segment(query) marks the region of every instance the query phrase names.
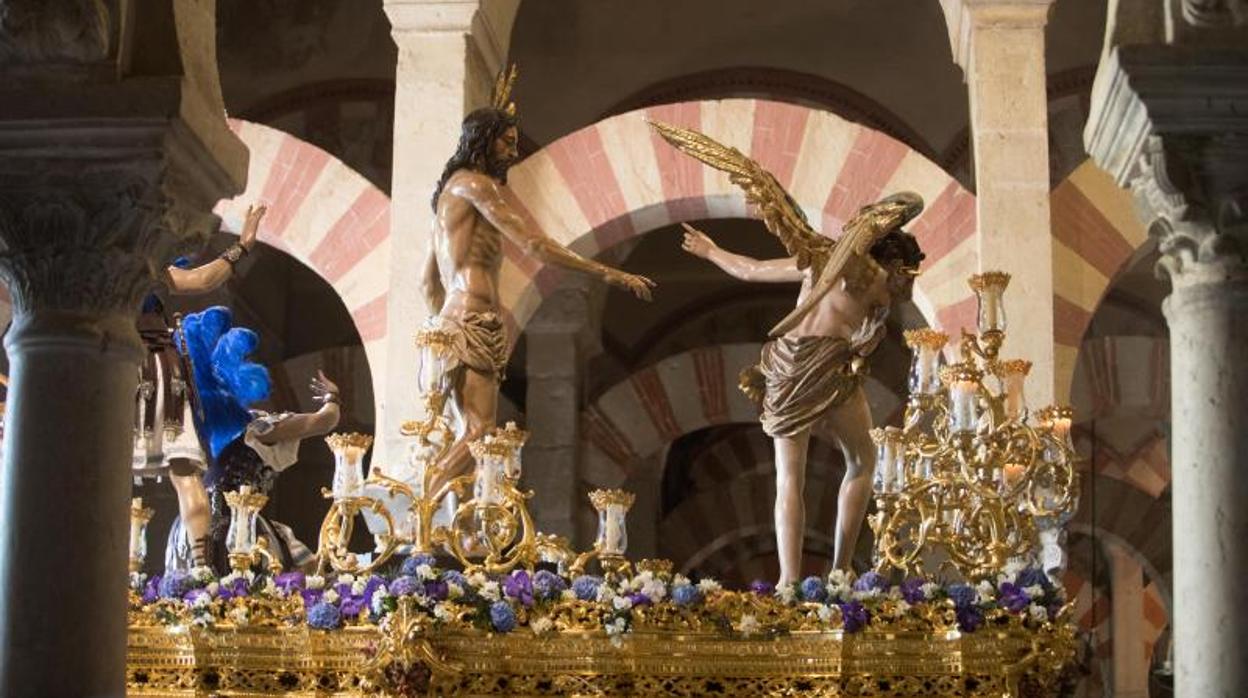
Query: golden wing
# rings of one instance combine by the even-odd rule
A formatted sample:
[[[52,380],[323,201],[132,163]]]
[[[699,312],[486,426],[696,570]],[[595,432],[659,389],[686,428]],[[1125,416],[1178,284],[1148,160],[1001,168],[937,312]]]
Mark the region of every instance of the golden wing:
[[[803,213],[792,198],[779,184],[773,175],[735,148],[726,146],[699,132],[656,121],[646,120],[664,140],[686,154],[716,169],[728,173],[731,182],[744,191],[747,202],[754,206],[769,231],[780,239],[790,256],[795,256],[799,270],[813,266],[820,270],[834,246],[833,241],[820,235],[811,227]]]

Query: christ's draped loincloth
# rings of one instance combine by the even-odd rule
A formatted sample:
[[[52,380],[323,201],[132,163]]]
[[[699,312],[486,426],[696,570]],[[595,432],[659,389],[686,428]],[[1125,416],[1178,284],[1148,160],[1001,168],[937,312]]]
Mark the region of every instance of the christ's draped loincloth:
[[[741,389],[762,407],[761,423],[765,432],[773,438],[795,436],[810,427],[830,410],[844,403],[862,383],[864,363],[855,344],[844,338],[820,336],[792,337],[785,336],[764,344],[758,365],[745,368],[741,375]]]
[[[505,327],[495,312],[466,312],[458,317],[433,317],[426,322],[425,330],[443,333],[449,337],[450,352],[456,360],[446,370],[455,371],[462,367],[487,375],[493,375],[496,381],[502,382],[508,360],[508,347]]]

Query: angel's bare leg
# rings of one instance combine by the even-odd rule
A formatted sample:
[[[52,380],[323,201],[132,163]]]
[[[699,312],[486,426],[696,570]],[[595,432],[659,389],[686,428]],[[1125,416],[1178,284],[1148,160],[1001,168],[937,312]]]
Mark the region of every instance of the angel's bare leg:
[[[864,391],[859,387],[848,400],[829,412],[822,425],[840,446],[846,465],[846,472],[839,490],[835,540],[834,565],[837,569],[850,570],[854,551],[872,492],[872,481],[875,463],[875,449],[869,434],[873,422]]]
[[[804,490],[807,455],[810,433],[808,429],[793,437],[779,437],[774,439],[776,455],[776,494],[774,515],[780,568],[779,586],[798,580],[800,573],[805,525]]]

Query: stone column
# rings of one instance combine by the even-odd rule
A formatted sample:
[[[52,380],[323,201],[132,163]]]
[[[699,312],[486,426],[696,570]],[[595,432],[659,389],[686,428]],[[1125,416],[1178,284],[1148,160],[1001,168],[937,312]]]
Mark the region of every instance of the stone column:
[[[1113,639],[1113,697],[1118,698],[1148,698],[1149,661],[1144,652],[1144,628],[1143,619],[1144,579],[1142,566],[1121,546],[1112,544],[1105,547],[1110,564],[1112,610],[1110,619]]]
[[[582,369],[588,342],[588,292],[584,283],[562,287],[543,303],[526,327],[526,423],[531,435],[524,452],[524,484],[535,493],[530,507],[540,531],[566,536],[576,544],[584,543],[577,528],[577,511],[590,505],[580,499],[580,418],[583,392]]]
[[[153,1],[123,22],[98,1],[87,11],[67,11],[64,3],[9,2],[0,17],[0,218],[0,274],[14,302],[14,318],[5,340],[11,367],[1,482],[0,525],[0,696],[119,696],[125,693],[127,549],[134,398],[141,347],[135,324],[140,301],[159,281],[162,268],[192,241],[205,241],[218,224],[210,212],[217,199],[242,191],[247,152],[227,127],[216,74],[214,2]],[[141,57],[130,50],[142,38]]]
[[[396,81],[392,191],[391,273],[387,305],[387,335],[384,365],[371,368],[385,379],[377,382],[377,429],[373,460],[399,473],[402,469],[393,461],[407,453],[397,429],[402,422],[422,415],[415,379],[417,354],[413,338],[427,315],[421,281],[433,217],[430,196],[458,141],[463,117],[468,111],[487,104],[505,51],[511,23],[494,19],[499,10],[492,1],[483,11],[481,0],[384,0],[398,54]]]
[[[1248,400],[1248,369],[1244,361],[1248,335],[1248,143],[1248,36],[1235,48],[1147,45],[1112,47],[1103,58],[1093,90],[1093,109],[1084,137],[1093,158],[1134,193],[1137,207],[1162,255],[1157,268],[1169,279],[1172,291],[1162,306],[1170,327],[1174,610],[1176,696],[1248,696],[1248,587],[1242,581],[1248,574]]]
[[[1053,0],[941,0],[951,37],[954,58],[963,69],[969,94],[978,226],[976,241],[979,271],[998,269],[1013,275],[1005,300],[1009,328],[1003,356],[1025,357],[1033,362],[1028,388],[1029,398],[1037,405],[1052,404],[1058,396],[1055,383],[1056,370],[1055,360],[1052,244],[1049,203],[1050,188],[1044,31]]]

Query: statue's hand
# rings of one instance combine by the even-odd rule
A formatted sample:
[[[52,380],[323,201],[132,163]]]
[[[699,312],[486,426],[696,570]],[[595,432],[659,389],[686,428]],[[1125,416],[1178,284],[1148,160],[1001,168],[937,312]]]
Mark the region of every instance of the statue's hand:
[[[254,246],[258,233],[259,224],[267,211],[267,206],[263,204],[252,204],[248,208],[245,218],[244,226],[240,236],[240,244],[245,248],[249,250]]]
[[[317,375],[312,378],[310,386],[313,396],[313,401],[322,404],[327,404],[331,402],[338,402],[339,389],[337,385],[325,376],[322,370],[318,370]]]
[[[712,250],[716,248],[715,243],[704,233],[686,223],[681,224],[685,231],[682,243],[682,249],[696,256],[703,258],[707,258]]]
[[[606,277],[606,281],[611,284],[627,290],[640,299],[648,301],[652,300],[651,290],[657,285],[647,277],[614,271]]]

